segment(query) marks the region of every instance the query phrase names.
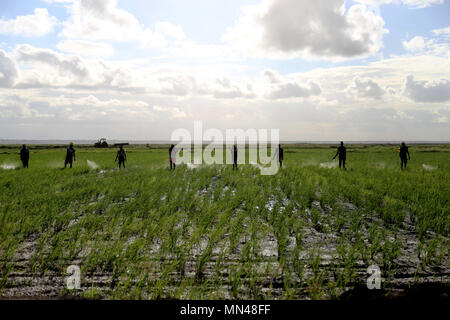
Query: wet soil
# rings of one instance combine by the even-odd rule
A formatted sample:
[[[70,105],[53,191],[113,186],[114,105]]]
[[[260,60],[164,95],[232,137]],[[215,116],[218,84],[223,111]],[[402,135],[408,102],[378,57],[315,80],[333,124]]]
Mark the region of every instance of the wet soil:
[[[341,289],[336,298],[344,300],[366,300],[401,299],[405,300],[424,299],[449,299],[450,267],[448,254],[439,262],[428,265],[421,264],[418,234],[407,214],[402,227],[394,233],[388,233],[385,241],[399,240],[403,245],[394,261],[395,265],[390,272],[382,270],[383,290],[368,290],[364,284],[368,276],[367,272],[368,262],[358,258],[352,265],[353,276],[345,288]],[[96,291],[92,296],[98,298],[108,297],[115,289],[118,279],[110,272],[93,272],[82,276],[81,289],[73,295],[69,294],[66,289],[66,275],[61,268],[49,268],[45,273],[31,272],[32,258],[38,247],[39,235],[33,234],[21,243],[10,261],[0,260],[0,266],[10,266],[12,270],[8,274],[0,294],[0,299],[53,299],[57,300],[86,298],[94,286]],[[305,209],[296,206],[296,213],[302,216],[306,222],[302,227],[300,236],[292,229],[287,237],[285,256],[293,257],[297,242],[301,238],[301,251],[298,256],[298,260],[304,267],[302,279],[292,274],[292,281],[297,284],[295,299],[310,299],[309,291],[314,283],[310,281],[319,270],[325,271],[325,284],[336,280],[336,275],[343,267],[335,264],[341,237],[350,226],[344,224],[341,230],[334,230],[330,226],[330,220],[321,219],[319,224],[314,220],[313,212],[318,213],[323,218],[334,219],[330,208],[314,200],[310,207]],[[204,238],[190,251],[190,255],[182,269],[176,268],[167,275],[171,280],[161,295],[170,296],[183,280],[190,279],[206,282],[217,278],[219,274],[222,279],[229,279],[235,267],[241,265],[241,256],[248,240],[248,233],[240,238],[231,251],[230,233],[226,233],[213,249],[200,274],[196,270],[197,259],[207,250],[209,239]],[[259,235],[257,248],[253,254],[255,268],[252,278],[245,274],[240,276],[238,294],[239,298],[255,298],[255,294],[250,294],[248,288],[256,278],[259,288],[259,298],[283,298],[286,276],[282,274],[287,265],[292,267],[293,259],[281,260],[277,237],[267,221],[261,220],[265,234]],[[156,258],[161,243],[156,240],[153,246],[148,248],[147,259],[141,262],[143,267],[151,265],[149,281],[155,283],[163,276],[163,267],[177,258],[169,256]],[[228,299],[235,298],[229,283],[225,280],[221,288],[211,285],[211,289],[221,298]],[[65,261],[64,265],[78,265],[91,250],[87,249],[80,252],[74,261]],[[352,203],[340,201],[340,205],[349,214],[359,209]],[[360,217],[382,228],[382,221],[375,216]],[[270,214],[276,206],[276,199],[268,199],[265,208]],[[280,215],[290,203],[288,199],[284,199],[278,206]],[[316,267],[311,265],[311,258],[314,254],[320,256]],[[209,201],[207,186],[198,193]],[[378,252],[372,259],[380,262],[382,268],[383,257]],[[367,226],[363,224],[360,231],[365,235]],[[104,195],[99,195],[91,204],[102,199]],[[226,186],[223,193],[235,191]],[[76,224],[81,217],[77,217],[71,224]],[[129,239],[130,246],[136,239]],[[369,238],[363,240],[368,245]],[[244,218],[243,225],[248,224]],[[129,197],[122,201],[130,201]],[[430,234],[430,240],[435,235]]]

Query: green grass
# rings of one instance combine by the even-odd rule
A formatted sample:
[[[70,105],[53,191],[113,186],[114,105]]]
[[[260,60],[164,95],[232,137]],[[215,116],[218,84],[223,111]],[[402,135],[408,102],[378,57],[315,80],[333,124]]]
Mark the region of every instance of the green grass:
[[[417,275],[435,275],[439,281],[449,282],[448,276],[439,273],[450,268],[448,256],[450,217],[450,145],[410,146],[411,159],[407,170],[401,170],[396,146],[348,146],[347,171],[323,167],[319,164],[330,162],[336,150],[323,146],[285,146],[285,167],[275,176],[261,176],[258,168],[251,165],[242,165],[237,172],[225,165],[203,166],[192,170],[182,164],[174,171],[168,171],[168,152],[166,147],[152,148],[133,146],[126,148],[128,156],[127,168],[119,171],[114,164],[116,149],[77,148],[77,159],[73,169],[63,169],[65,148],[31,147],[30,169],[0,170],[0,295],[10,295],[12,291],[31,294],[17,276],[42,279],[48,274],[62,279],[51,293],[42,289],[42,295],[78,294],[88,298],[141,299],[154,298],[207,299],[238,298],[263,299],[335,298],[346,289],[365,283],[367,266],[378,264],[383,272],[383,287],[395,287],[400,274],[413,272]],[[70,264],[77,264],[81,267],[83,291],[71,292],[64,289],[65,271]],[[0,165],[20,166],[18,149],[0,147]],[[97,169],[89,168],[87,159],[98,165]],[[423,168],[423,164],[437,168],[431,171]],[[408,250],[411,240],[416,243]]]

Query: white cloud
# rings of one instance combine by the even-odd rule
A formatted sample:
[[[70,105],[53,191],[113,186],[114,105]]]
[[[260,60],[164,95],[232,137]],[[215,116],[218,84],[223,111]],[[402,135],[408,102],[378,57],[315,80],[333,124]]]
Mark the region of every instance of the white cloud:
[[[443,4],[444,2],[444,0],[402,0],[403,4],[417,8],[425,8],[430,6],[434,4]]]
[[[408,41],[404,41],[402,42],[403,46],[406,50],[415,52],[416,51],[420,51],[424,50],[427,44],[424,38],[420,36],[417,36]]]
[[[247,98],[254,97],[252,91],[233,84],[230,90],[224,90],[216,85],[208,86],[205,82],[211,81],[206,77],[212,71],[211,67],[200,68],[196,67],[182,68],[161,66],[152,68],[143,68],[140,61],[133,62],[113,61],[104,61],[100,59],[94,59],[56,52],[50,49],[36,48],[26,44],[17,46],[12,55],[22,68],[22,75],[16,85],[17,89],[34,88],[62,88],[70,90],[113,90],[130,93],[149,93],[170,96],[183,97],[191,95],[204,96],[215,96],[219,98],[229,98],[238,97]]]
[[[231,76],[229,67],[218,68],[191,66],[180,67],[172,65],[163,65],[144,67],[140,63],[94,60],[56,52],[49,49],[42,49],[20,44],[10,56],[3,52],[4,71],[6,66],[14,65],[16,60],[21,67],[20,76],[16,65],[15,72],[2,71],[9,75],[4,85],[15,83],[15,88],[35,88],[39,89],[52,88],[84,92],[113,91],[131,94],[146,94],[171,97],[178,99],[188,99],[196,97],[230,100],[237,98],[250,100],[259,99],[278,100],[292,98],[309,98],[321,105],[349,105],[351,99],[357,97],[360,103],[362,98],[368,101],[379,100],[382,90],[391,94],[382,96],[387,99],[406,99],[399,94],[404,88],[405,74],[413,74],[426,81],[447,78],[450,71],[450,61],[444,57],[422,55],[400,57],[378,61],[365,66],[359,66],[319,69],[304,73],[281,75],[273,70],[265,70],[260,76],[254,77]],[[346,96],[350,87],[353,92],[353,96]],[[355,78],[363,79],[357,82]]]
[[[29,99],[20,96],[15,94],[7,94],[5,95],[0,95],[0,121],[2,118],[7,119],[23,119],[27,118],[37,120],[46,119],[55,117],[55,115],[51,113],[46,113],[45,111],[36,109],[31,107]]]
[[[202,93],[208,94],[212,93],[212,96],[217,99],[235,99],[239,98],[248,99],[252,99],[256,97],[255,93],[253,92],[253,88],[250,84],[245,87],[237,84],[233,84],[229,78],[222,78],[216,79],[215,84],[212,85],[213,88],[204,88]]]
[[[117,8],[117,0],[82,0],[78,1],[74,1],[72,5],[69,9],[71,15],[68,20],[63,23],[64,27],[60,35],[66,38],[84,39],[97,41],[98,40],[104,40],[129,41],[135,37],[137,33],[141,34],[141,29],[139,21],[131,14],[124,10]]]
[[[280,80],[280,75],[274,70],[266,69],[265,71],[264,69],[263,75],[267,77],[272,84],[278,83],[282,80]]]
[[[402,44],[405,49],[411,53],[416,54],[425,54],[433,56],[445,56],[450,57],[450,44],[448,40],[450,37],[450,29],[445,28],[441,29],[433,30],[434,38],[428,38],[420,36],[416,36],[408,41],[402,41]]]
[[[30,37],[37,36],[42,36],[49,33],[53,31],[54,27],[58,24],[57,18],[49,15],[47,9],[43,8],[36,8],[33,15],[17,16],[15,19],[7,20],[0,19],[0,34],[22,35]]]
[[[448,36],[446,37],[450,36],[450,27],[445,28],[437,29],[436,29],[432,31],[436,36]]]
[[[307,98],[307,97],[320,95],[322,91],[319,85],[313,82],[310,82],[306,85],[301,85],[294,82],[286,83],[279,84],[272,88],[269,94],[267,95],[269,99],[278,100],[278,99],[297,98]]]
[[[19,76],[19,69],[15,61],[8,56],[5,51],[1,50],[0,51],[0,88],[8,88],[14,86],[14,85],[17,80]]]
[[[214,80],[200,75],[196,76],[179,74],[176,73],[170,76],[159,76],[156,83],[154,83],[154,87],[151,91],[158,94],[173,96],[178,97],[197,96],[212,97],[216,99],[251,99],[257,97],[253,90],[252,86],[238,83],[234,83],[229,79],[225,77]]]
[[[430,6],[434,4],[443,4],[445,0],[354,0],[354,1],[370,5],[375,5],[390,4],[394,3],[397,4],[401,4],[409,6],[413,8],[425,8]]]
[[[219,99],[238,99],[236,98],[251,99],[256,97],[256,96],[252,91],[251,89],[243,90],[237,86],[234,87],[229,89],[223,89],[214,91],[213,94],[214,98]]]
[[[109,90],[113,89],[121,92],[125,91],[131,93],[141,92],[145,91],[149,84],[144,73],[139,72],[139,68],[131,70],[133,63],[108,62],[98,59],[91,59],[82,58],[76,55],[65,54],[56,52],[50,49],[37,48],[25,44],[17,46],[12,55],[22,68],[21,76],[16,85],[17,88],[64,88],[76,90]]]
[[[74,98],[70,98],[63,95],[57,97],[41,99],[39,98],[33,100],[37,101],[46,102],[51,106],[55,107],[68,105],[73,106],[75,105],[82,106],[101,108],[107,109],[111,107],[129,107],[142,108],[147,107],[150,105],[143,101],[137,101],[125,99],[114,99],[102,100],[91,94],[91,95],[80,97]]]
[[[52,69],[56,69],[61,76],[65,76],[69,75],[78,79],[83,79],[89,76],[89,72],[87,66],[81,58],[74,56],[59,54],[49,49],[42,49],[33,47],[29,45],[19,45],[15,51],[15,56],[19,62],[28,63],[32,65],[44,65]]]
[[[384,27],[384,20],[363,5],[354,5],[345,11],[345,0],[324,0],[308,1],[286,0],[282,1],[266,0],[255,6],[248,6],[243,9],[243,14],[238,21],[235,27],[228,29],[223,37],[224,41],[243,50],[250,56],[278,58],[289,58],[303,56],[325,59],[357,58],[376,54],[382,47],[382,37],[387,31]]]
[[[181,96],[185,96],[189,94],[195,85],[195,79],[191,77],[175,76],[170,77],[161,77],[158,79],[160,84],[160,88],[158,92],[162,94],[168,95]]]
[[[416,102],[429,102],[434,103],[450,101],[450,81],[446,79],[443,79],[439,81],[434,81],[430,82],[424,81],[415,81],[413,75],[409,75],[406,82],[404,94]]]
[[[159,112],[163,112],[170,113],[171,116],[170,119],[184,118],[188,117],[188,114],[176,107],[167,107],[155,106],[154,105],[153,110]]]
[[[104,43],[93,42],[81,40],[64,40],[59,42],[56,46],[59,50],[81,56],[90,57],[111,57],[114,53],[114,49],[111,45]]]
[[[378,84],[378,83],[370,79],[364,79],[356,78],[355,77],[353,87],[352,85],[351,90],[355,92],[355,93],[358,97],[367,98],[377,99],[381,99],[385,92]]]
[[[75,95],[68,97],[64,95],[54,96],[46,94],[40,95],[33,95],[0,94],[0,123],[2,119],[28,119],[34,127],[44,124],[44,132],[48,132],[63,122],[63,127],[68,127],[72,121],[106,121],[106,122],[115,121],[122,123],[130,120],[145,119],[146,122],[154,120],[154,115],[148,103],[138,100],[131,100],[126,98],[116,97],[110,99],[106,98],[99,98],[94,95]],[[52,119],[51,126],[46,123],[48,119]],[[102,127],[101,123],[95,122],[95,126]]]
[[[187,38],[182,28],[169,22],[165,21],[166,22],[156,22],[155,25],[155,30],[171,38],[178,39],[183,39]]]
[[[169,42],[168,37],[174,41],[185,39],[185,34],[181,27],[166,21],[162,22],[156,22],[154,30],[144,27],[133,14],[117,6],[117,0],[81,0],[77,1],[66,1],[72,3],[68,8],[70,15],[69,19],[63,23],[63,29],[59,35],[69,39],[80,39],[92,41],[100,41],[104,40],[122,42],[139,42],[143,48],[166,48]]]
[[[432,104],[420,105],[424,113],[414,111],[423,99],[411,99],[405,93],[405,75],[412,74],[421,81],[412,81],[424,87],[441,86],[447,82],[435,79],[447,79],[450,72],[450,60],[445,57],[426,55],[408,55],[370,62],[366,65],[352,65],[340,67],[318,68],[310,71],[284,74],[268,69],[254,76],[245,76],[242,69],[231,70],[225,66],[219,67],[215,64],[209,66],[166,64],[147,65],[138,61],[105,61],[60,53],[47,49],[34,48],[30,46],[18,46],[14,52],[2,55],[12,62],[16,59],[21,69],[19,76],[15,76],[15,86],[0,91],[0,97],[3,93],[13,92],[22,98],[28,98],[28,103],[22,104],[11,99],[4,105],[0,105],[0,126],[18,122],[7,120],[16,117],[28,120],[35,131],[39,124],[48,123],[47,128],[55,128],[62,122],[69,127],[73,121],[87,128],[84,134],[92,136],[114,134],[117,130],[107,131],[121,123],[126,132],[136,138],[143,138],[142,134],[158,138],[170,133],[174,126],[183,126],[186,119],[204,119],[210,127],[251,126],[282,127],[284,136],[295,139],[311,139],[328,138],[339,131],[334,126],[348,125],[347,136],[360,139],[380,138],[396,132],[393,128],[406,122],[417,127],[431,126],[429,137],[445,136],[449,131],[444,120],[450,116],[445,110],[434,114],[430,113],[448,107],[443,99]],[[298,126],[303,126],[308,137],[298,135]],[[86,71],[86,76],[72,72],[73,68]],[[154,121],[150,130],[145,121]],[[414,137],[414,131],[404,133],[410,137]],[[52,133],[42,129],[43,135]],[[368,136],[358,136],[363,131]],[[31,87],[35,90],[22,90]]]
[[[140,41],[141,46],[145,48],[149,48],[151,49],[155,48],[158,49],[164,48],[168,46],[168,43],[166,39],[163,34],[156,32],[155,32],[150,29],[146,29],[141,31],[139,38],[133,39],[133,35],[131,36],[127,39],[126,38],[121,40],[122,41]]]

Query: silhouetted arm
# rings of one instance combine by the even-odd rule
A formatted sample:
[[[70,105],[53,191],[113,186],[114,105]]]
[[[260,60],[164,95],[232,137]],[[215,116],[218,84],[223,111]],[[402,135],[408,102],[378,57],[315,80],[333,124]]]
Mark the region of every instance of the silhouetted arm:
[[[338,149],[336,154],[333,158],[333,160],[337,157],[339,153],[339,149]]]

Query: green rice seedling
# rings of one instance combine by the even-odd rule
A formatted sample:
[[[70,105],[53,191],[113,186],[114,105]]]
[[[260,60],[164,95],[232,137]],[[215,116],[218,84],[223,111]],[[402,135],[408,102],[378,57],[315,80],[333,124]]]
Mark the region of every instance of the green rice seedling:
[[[79,159],[72,170],[62,170],[65,150],[48,147],[37,150],[29,170],[0,170],[0,266],[3,280],[0,284],[1,294],[10,294],[14,273],[23,271],[36,277],[61,272],[70,264],[77,263],[86,277],[103,276],[116,284],[93,283],[96,298],[214,298],[303,298],[305,293],[317,299],[335,298],[359,281],[355,272],[361,268],[360,262],[378,264],[389,275],[383,285],[387,288],[395,285],[394,272],[404,272],[402,266],[416,264],[417,253],[421,260],[416,277],[419,283],[424,275],[448,268],[449,197],[449,177],[448,146],[424,146],[413,146],[414,157],[407,170],[399,170],[398,156],[391,146],[351,146],[348,171],[320,167],[320,163],[329,161],[330,149],[324,145],[312,146],[285,147],[287,166],[274,176],[262,176],[256,167],[242,164],[236,172],[228,166],[203,166],[192,170],[183,164],[172,171],[167,170],[167,146],[129,146],[129,164],[125,170],[116,169],[114,163],[115,150],[79,147]],[[413,253],[403,250],[406,241],[416,240],[417,235],[420,239],[418,252]],[[9,154],[0,152],[0,162],[18,160]],[[313,248],[322,247],[326,252],[320,260]],[[430,172],[422,168],[422,162],[437,167]],[[86,163],[88,159],[100,167],[92,170]],[[333,254],[337,242],[339,251]],[[196,272],[204,275],[196,279]],[[332,261],[327,261],[331,251]]]
[[[401,252],[401,241],[398,239],[391,240],[386,238],[382,248],[383,264],[382,269],[387,278],[390,279],[395,271],[397,267],[395,260]]]
[[[382,239],[383,241],[385,235],[381,232],[380,233],[379,227],[375,225],[371,225],[368,230],[368,240],[367,249],[365,252],[364,258],[365,262],[369,265],[369,263],[375,259],[375,255],[382,251]]]
[[[240,298],[239,297],[239,292],[241,281],[241,277],[244,271],[238,266],[231,266],[229,272],[229,281],[231,288],[231,292],[234,299]]]
[[[424,266],[431,265],[439,265],[443,263],[447,260],[448,265],[448,257],[449,245],[448,241],[444,238],[440,237],[435,237],[437,238],[430,239],[427,243],[419,242],[418,250],[422,253],[418,256],[421,258],[421,262]]]
[[[389,197],[385,196],[383,200],[383,204],[381,216],[383,220],[386,224],[393,224],[398,227],[404,222],[405,214],[405,210],[403,202]]]
[[[313,206],[310,210],[310,215],[312,224],[314,228],[315,229],[319,232],[321,232],[325,231],[322,223],[321,222],[322,218],[322,214],[320,210],[318,208],[314,207]]]
[[[337,259],[340,261],[337,265],[338,268],[337,279],[338,286],[344,288],[348,286],[351,281],[355,278],[356,273],[354,268],[358,259],[358,253],[356,247],[350,244],[344,242],[340,242],[337,247]]]
[[[309,266],[312,272],[311,278],[307,280],[307,291],[311,299],[317,300],[324,295],[324,283],[326,276],[325,274],[326,270],[320,267],[322,259],[321,254],[321,249],[313,249],[309,255]]]

